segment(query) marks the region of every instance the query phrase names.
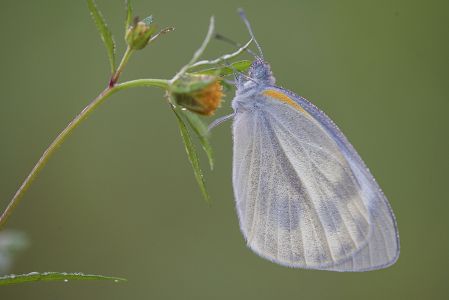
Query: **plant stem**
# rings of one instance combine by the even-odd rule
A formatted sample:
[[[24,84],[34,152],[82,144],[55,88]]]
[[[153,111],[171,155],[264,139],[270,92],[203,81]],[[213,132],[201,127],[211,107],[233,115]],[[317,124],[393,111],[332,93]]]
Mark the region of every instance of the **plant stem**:
[[[0,230],[5,224],[9,217],[20,201],[25,193],[28,189],[35,178],[46,164],[48,160],[59,146],[60,146],[69,135],[87,116],[93,112],[95,108],[114,92],[114,89],[107,88],[75,117],[67,126],[56,138],[45,151],[34,167],[15,194],[14,196],[0,218]]]
[[[141,79],[125,82],[111,87],[109,86],[102,92],[87,106],[80,112],[54,140],[45,151],[29,174],[23,182],[0,217],[0,231],[6,223],[10,216],[21,200],[23,196],[39,173],[47,163],[49,159],[79,124],[84,120],[102,103],[110,96],[116,92],[129,88],[136,87],[153,86],[167,88],[168,86],[168,80],[156,79]]]
[[[164,79],[136,79],[138,80],[133,80],[121,83],[116,85],[115,88],[117,91],[129,88],[138,87],[148,87],[152,86],[159,87],[166,89],[168,89],[169,85],[169,81]]]
[[[117,83],[120,76],[123,71],[124,67],[127,65],[128,61],[131,56],[133,52],[133,50],[128,46],[118,67],[111,78],[109,85],[109,87],[112,87]]]

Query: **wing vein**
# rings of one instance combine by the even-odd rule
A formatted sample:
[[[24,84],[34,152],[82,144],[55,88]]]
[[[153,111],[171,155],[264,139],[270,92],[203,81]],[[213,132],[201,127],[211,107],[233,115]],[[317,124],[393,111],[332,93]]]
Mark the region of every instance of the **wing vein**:
[[[315,216],[317,217],[318,223],[320,226],[321,231],[323,232],[325,237],[324,242],[325,240],[325,245],[322,246],[326,248],[327,249],[322,249],[325,251],[330,254],[330,258],[334,261],[332,253],[328,239],[328,236],[326,231],[324,228],[322,220],[319,214],[317,209],[314,204],[312,200],[311,201],[312,197],[310,193],[305,185],[301,179],[301,178],[294,166],[294,165],[289,156],[285,154],[285,156],[298,180],[302,183],[302,186],[305,192],[307,193],[308,197],[305,197],[305,200],[308,199],[309,201],[303,201],[308,204],[309,208],[313,211]],[[278,136],[275,132],[271,126],[271,131],[273,132],[273,136],[277,139],[278,143],[285,153],[285,149],[283,147],[279,137]],[[315,229],[313,230],[316,231],[316,230],[315,226],[311,226]],[[313,220],[310,220],[311,222],[313,224]],[[315,233],[318,234],[318,232]],[[278,123],[280,122],[275,122]]]
[[[252,221],[251,227],[248,238],[248,243],[251,243],[254,236],[254,232],[256,221],[256,212],[258,208],[258,202],[260,201],[259,197],[260,195],[260,191],[262,176],[262,172],[261,168],[262,164],[262,128],[258,131],[259,139],[258,147],[259,151],[259,178],[257,183],[256,196],[254,200],[254,205]],[[257,217],[257,223],[259,223],[259,217]],[[262,124],[259,125],[262,126]]]
[[[248,238],[250,233],[248,232],[249,228],[247,227],[248,217],[249,216],[248,207],[250,200],[248,197],[248,186],[250,186],[252,178],[251,176],[248,176],[247,181],[245,185],[245,193],[244,191],[245,197],[244,196],[245,202],[245,217],[244,224],[242,224],[245,229],[247,233],[247,244],[249,244],[249,240]],[[248,174],[252,174],[254,172],[252,172],[254,165],[254,160],[255,150],[256,144],[253,138],[252,141],[252,146],[250,162]],[[253,137],[257,135],[258,126],[256,125],[258,125],[255,119],[254,120]]]

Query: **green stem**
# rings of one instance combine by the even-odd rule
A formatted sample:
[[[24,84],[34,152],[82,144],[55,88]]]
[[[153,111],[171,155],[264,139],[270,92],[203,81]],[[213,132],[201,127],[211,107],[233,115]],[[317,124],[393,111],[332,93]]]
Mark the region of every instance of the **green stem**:
[[[15,194],[3,213],[0,219],[0,230],[5,225],[8,219],[21,200],[25,192],[27,191],[31,184],[46,164],[48,160],[56,150],[65,140],[76,127],[93,112],[93,110],[115,91],[113,89],[107,88],[75,117],[67,126],[56,138],[45,151],[34,167]]]
[[[47,163],[49,159],[79,124],[84,120],[102,103],[111,95],[121,90],[134,87],[147,87],[152,86],[161,87],[165,89],[168,87],[168,80],[154,79],[141,79],[139,80],[130,81],[115,85],[112,87],[108,87],[102,92],[87,106],[80,112],[54,140],[45,151],[29,174],[23,182],[4,211],[0,218],[0,231],[6,223],[10,216],[21,200],[23,196],[39,173]]]
[[[156,87],[160,87],[164,89],[168,89],[169,85],[169,81],[164,79],[136,79],[138,80],[133,80],[121,83],[116,85],[115,88],[117,90],[121,90],[129,88],[140,87],[150,87],[154,86]]]
[[[121,61],[117,69],[111,78],[109,85],[111,87],[112,87],[117,83],[120,76],[123,71],[124,68],[127,64],[133,52],[134,51],[130,48],[132,47],[128,47],[125,52]]]

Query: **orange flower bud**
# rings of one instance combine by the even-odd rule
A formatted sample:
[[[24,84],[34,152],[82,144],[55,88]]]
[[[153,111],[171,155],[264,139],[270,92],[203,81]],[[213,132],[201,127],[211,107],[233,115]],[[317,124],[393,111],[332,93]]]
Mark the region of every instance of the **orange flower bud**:
[[[192,74],[187,74],[177,82],[176,81],[171,90],[171,95],[177,104],[193,112],[203,115],[209,116],[213,114],[218,107],[220,107],[221,101],[224,95],[222,89],[223,89],[219,78],[215,76]]]

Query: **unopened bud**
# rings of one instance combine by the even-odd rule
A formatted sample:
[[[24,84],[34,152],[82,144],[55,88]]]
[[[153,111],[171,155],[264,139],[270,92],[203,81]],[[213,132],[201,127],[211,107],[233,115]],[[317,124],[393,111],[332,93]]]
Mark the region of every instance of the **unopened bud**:
[[[218,77],[209,75],[191,74],[186,74],[174,83],[170,89],[171,95],[177,104],[193,112],[200,114],[209,116],[213,114],[218,107],[220,106],[223,95],[222,86]]]
[[[134,24],[127,30],[125,37],[126,42],[131,49],[138,50],[143,49],[148,43],[152,36],[156,32],[157,26],[152,23],[152,18],[151,16],[141,21],[135,20]]]

